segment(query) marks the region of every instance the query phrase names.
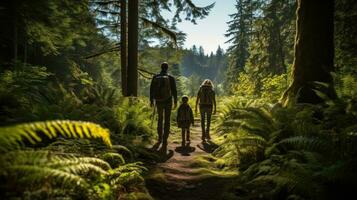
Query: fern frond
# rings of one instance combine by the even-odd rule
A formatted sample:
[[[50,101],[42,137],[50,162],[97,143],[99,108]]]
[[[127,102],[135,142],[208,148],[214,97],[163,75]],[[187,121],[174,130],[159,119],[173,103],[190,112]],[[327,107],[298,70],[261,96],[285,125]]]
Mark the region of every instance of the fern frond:
[[[101,158],[110,164],[110,166],[115,167],[117,167],[121,165],[125,164],[125,160],[123,156],[121,154],[117,153],[116,153],[108,152],[110,153],[106,153],[102,155],[101,154]]]
[[[133,162],[135,163],[130,163],[117,167],[119,168],[114,169],[114,174],[116,173],[120,173],[130,171],[137,171],[141,172],[143,171],[147,171],[147,168],[141,165],[144,163],[138,162]]]
[[[102,169],[107,170],[111,169],[110,165],[108,163],[101,159],[92,157],[74,157],[66,158],[60,157],[56,157],[51,159],[54,161],[50,161],[52,162],[47,166],[56,167],[60,167],[79,164],[93,164],[93,165],[101,168]]]
[[[297,137],[293,137],[285,139],[279,142],[279,145],[284,147],[288,149],[288,150],[295,149],[309,151],[322,153],[326,154],[327,153],[332,153],[329,151],[333,150],[331,148],[332,146],[326,141],[320,139],[322,138],[312,138],[301,136],[295,136]]]
[[[54,121],[36,122],[22,124],[6,127],[0,128],[0,143],[2,147],[1,150],[4,151],[14,149],[18,147],[20,142],[26,140],[33,144],[35,144],[42,141],[42,138],[45,136],[50,139],[58,137],[58,135],[68,138],[98,138],[102,139],[105,144],[110,147],[112,146],[110,139],[110,134],[108,129],[103,128],[99,125],[94,123],[88,122],[79,121],[59,120]]]
[[[245,109],[245,110],[251,113],[257,118],[259,118],[259,120],[267,124],[275,125],[274,124],[274,122],[272,114],[264,108],[256,108],[252,107],[248,107],[246,108]]]
[[[45,151],[37,150],[38,151],[32,150],[25,150],[27,151],[22,150],[18,150],[16,151],[12,151],[4,154],[0,157],[0,161],[2,161],[0,165],[11,165],[9,166],[16,165],[21,165],[25,164],[40,165],[46,164],[50,155],[49,151]]]
[[[68,164],[59,168],[58,169],[62,170],[60,171],[68,172],[74,174],[86,174],[90,172],[93,173],[93,172],[96,173],[101,174],[108,175],[108,172],[104,170],[100,167],[97,166],[93,164],[87,163],[78,163],[76,164]]]
[[[141,174],[143,171],[147,171],[147,168],[143,167],[141,162],[134,162],[136,163],[131,163],[123,165],[120,166],[110,171],[110,176],[111,184],[114,185],[124,185],[140,183],[144,182],[144,180]]]
[[[121,185],[135,184],[144,182],[144,179],[138,171],[130,171],[128,172],[120,173],[120,175],[112,179],[111,184],[114,185],[120,184]]]
[[[131,156],[129,157],[132,158],[134,157],[133,152],[126,147],[122,145],[113,145],[112,148],[117,151],[121,153],[121,152],[125,152],[129,154],[127,155]]]
[[[63,185],[70,185],[75,186],[86,187],[87,186],[87,182],[81,177],[72,173],[60,170],[42,166],[28,165],[16,165],[9,168],[8,167],[8,172],[11,174],[15,174],[21,177],[19,177],[18,181],[24,183],[42,183],[50,179],[52,183],[60,183]]]

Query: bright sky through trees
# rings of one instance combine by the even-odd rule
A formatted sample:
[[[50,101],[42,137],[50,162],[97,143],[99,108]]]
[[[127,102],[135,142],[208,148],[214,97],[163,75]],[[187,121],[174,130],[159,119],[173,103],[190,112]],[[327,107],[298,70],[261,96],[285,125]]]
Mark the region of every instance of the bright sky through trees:
[[[183,21],[177,25],[179,29],[187,34],[186,41],[184,47],[186,48],[190,48],[194,45],[202,46],[207,54],[211,52],[211,51],[215,52],[219,44],[224,50],[230,45],[225,43],[227,40],[224,35],[228,29],[227,22],[230,20],[229,15],[235,12],[235,0],[194,0],[193,2],[198,6],[205,6],[209,5],[214,2],[216,2],[215,6],[211,11],[208,17],[202,20],[198,20],[196,25],[188,21]]]

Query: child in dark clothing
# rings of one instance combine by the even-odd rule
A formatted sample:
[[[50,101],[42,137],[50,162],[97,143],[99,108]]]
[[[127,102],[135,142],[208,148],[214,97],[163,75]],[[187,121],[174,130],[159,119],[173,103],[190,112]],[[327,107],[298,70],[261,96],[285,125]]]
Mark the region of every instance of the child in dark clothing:
[[[179,106],[177,114],[177,121],[178,127],[182,129],[182,146],[185,146],[186,142],[190,142],[190,126],[191,124],[194,125],[194,121],[193,112],[191,108],[188,103],[188,98],[185,94],[182,98],[182,104]]]

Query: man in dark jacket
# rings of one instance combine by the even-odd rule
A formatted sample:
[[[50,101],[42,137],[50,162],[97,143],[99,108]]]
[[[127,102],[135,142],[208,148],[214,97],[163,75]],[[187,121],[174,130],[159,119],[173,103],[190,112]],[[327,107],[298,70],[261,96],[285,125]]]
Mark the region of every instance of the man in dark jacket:
[[[158,137],[158,144],[162,143],[161,151],[166,153],[167,147],[167,140],[169,135],[170,129],[170,118],[172,107],[172,101],[174,101],[174,109],[177,105],[177,95],[176,82],[174,77],[168,74],[168,63],[165,62],[161,64],[161,72],[153,77],[150,87],[150,105],[154,107],[154,102],[157,106],[158,118],[158,123],[157,127]],[[164,128],[163,126],[164,123]]]

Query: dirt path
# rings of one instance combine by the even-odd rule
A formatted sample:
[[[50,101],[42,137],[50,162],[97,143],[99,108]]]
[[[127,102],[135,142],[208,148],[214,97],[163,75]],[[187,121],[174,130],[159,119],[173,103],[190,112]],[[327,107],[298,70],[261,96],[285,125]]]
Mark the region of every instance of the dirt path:
[[[214,163],[206,162],[204,164],[200,164],[200,158],[202,161],[202,156],[208,156],[210,152],[212,152],[217,145],[210,142],[202,143],[201,139],[200,122],[196,121],[195,126],[191,130],[191,142],[188,147],[182,148],[181,145],[181,141],[180,132],[170,136],[168,150],[170,150],[172,156],[165,162],[159,163],[151,168],[148,176],[146,179],[146,184],[152,197],[158,200],[220,200],[224,199],[222,196],[227,185],[231,183],[234,176],[212,171]]]

